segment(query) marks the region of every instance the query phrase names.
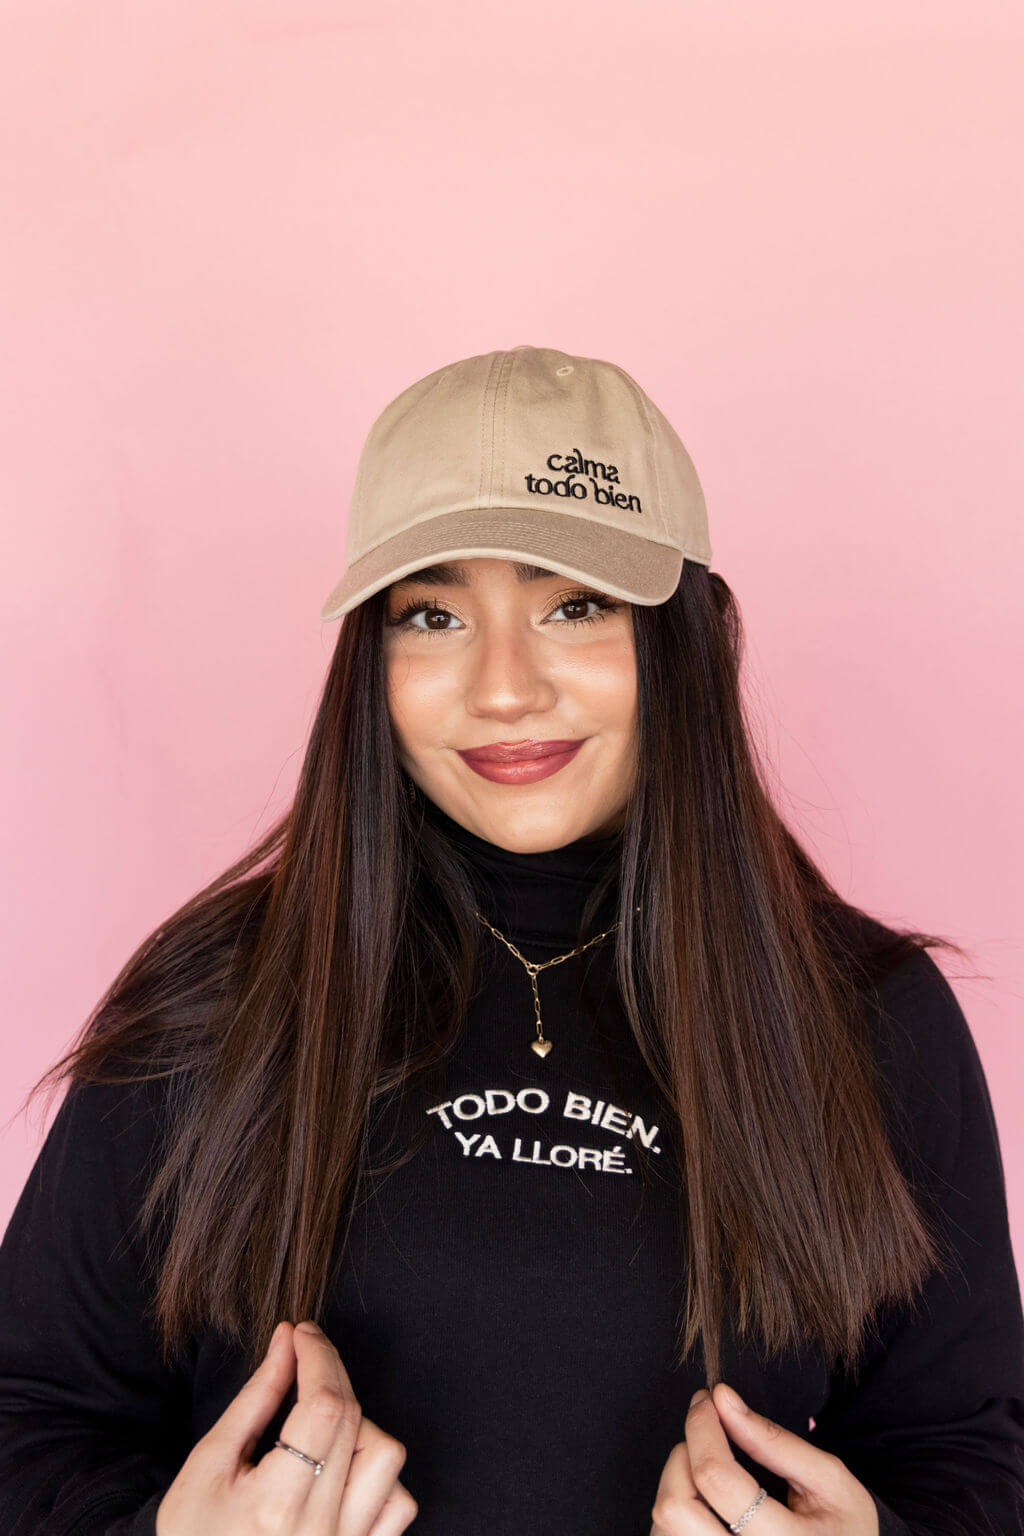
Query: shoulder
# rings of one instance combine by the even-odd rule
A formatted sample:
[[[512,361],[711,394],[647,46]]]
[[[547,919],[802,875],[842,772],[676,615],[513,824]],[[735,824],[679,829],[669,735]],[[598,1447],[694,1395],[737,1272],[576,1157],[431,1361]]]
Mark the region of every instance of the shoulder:
[[[168,1079],[152,1077],[130,1081],[101,1081],[72,1078],[47,1133],[35,1170],[44,1192],[66,1209],[93,1209],[100,1203],[106,1204],[128,1225],[138,1208],[162,1154],[168,1122]],[[111,1074],[139,1072],[139,1066],[111,1061],[104,1068]]]
[[[941,1190],[969,1178],[972,1167],[980,1176],[1004,1178],[998,1133],[984,1067],[969,1021],[953,987],[932,955],[923,949],[900,961],[877,982],[869,1015],[884,1098],[908,1155],[911,1175]]]
[[[974,1035],[956,992],[933,956],[924,948],[896,964],[877,984],[872,1001],[880,1059],[897,1078],[919,1111],[957,1116],[966,1088],[984,1085],[984,1072]]]
[[[888,1052],[892,1061],[915,1078],[946,1080],[964,1067],[978,1061],[975,1042],[961,1003],[939,964],[927,949],[920,949],[893,965],[875,984],[872,1000],[880,1028],[879,1045]]]
[[[834,919],[833,934],[838,936],[841,953],[866,1004],[880,1060],[914,1078],[922,1069],[927,1078],[942,1077],[944,1070],[978,1059],[972,1033],[955,991],[928,949],[910,941],[905,935],[859,909],[850,908]]]
[[[929,949],[909,944],[900,933],[855,908],[841,918],[844,947],[853,956],[879,1088],[890,1129],[901,1149],[909,1149],[912,1171],[947,1178],[957,1158],[965,1155],[969,1142],[997,1152],[998,1142],[985,1072],[971,1026],[955,990]]]
[[[118,1055],[111,1055],[104,1060],[101,1069],[105,1076],[101,1079],[70,1078],[58,1113],[66,1118],[73,1118],[93,1135],[119,1137],[141,1125],[145,1129],[155,1128],[168,1112],[171,1076],[161,1074],[146,1064]]]

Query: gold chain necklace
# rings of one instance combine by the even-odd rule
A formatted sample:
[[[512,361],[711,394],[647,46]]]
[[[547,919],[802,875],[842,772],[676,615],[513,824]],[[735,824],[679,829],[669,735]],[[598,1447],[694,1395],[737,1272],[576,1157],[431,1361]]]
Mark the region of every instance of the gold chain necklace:
[[[565,954],[537,963],[527,961],[518,949],[485,918],[477,909],[474,913],[480,920],[521,962],[529,974],[533,995],[537,1027],[537,1039],[531,1043],[531,1049],[541,1057],[546,1057],[552,1048],[552,1042],[544,1037],[536,976],[540,971],[581,953],[620,927],[618,920],[612,927]],[[640,911],[639,904],[634,910]]]

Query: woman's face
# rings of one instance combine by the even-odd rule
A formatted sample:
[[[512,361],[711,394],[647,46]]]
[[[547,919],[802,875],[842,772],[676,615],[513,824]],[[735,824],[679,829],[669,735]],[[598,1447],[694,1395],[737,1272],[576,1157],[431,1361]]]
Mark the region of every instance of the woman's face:
[[[635,771],[636,675],[631,605],[583,582],[513,560],[480,557],[420,570],[389,586],[382,636],[390,714],[401,764],[423,792],[447,814],[480,837],[513,851],[529,852],[560,847],[578,838],[608,834],[622,826]],[[536,766],[517,782],[484,777],[459,754],[465,750],[526,740],[581,743],[573,755],[552,758],[538,767],[562,765],[538,778]]]

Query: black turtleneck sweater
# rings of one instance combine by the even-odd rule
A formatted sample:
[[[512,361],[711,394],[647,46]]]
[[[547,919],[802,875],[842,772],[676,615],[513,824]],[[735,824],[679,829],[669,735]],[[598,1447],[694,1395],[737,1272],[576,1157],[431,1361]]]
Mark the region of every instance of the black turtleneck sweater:
[[[680,1158],[669,1115],[633,1039],[613,981],[613,936],[538,975],[547,1056],[539,1057],[532,991],[524,966],[495,936],[485,935],[481,982],[439,1088],[414,1089],[370,1123],[369,1161],[385,1163],[427,1128],[419,1152],[393,1173],[369,1181],[359,1198],[321,1322],[344,1360],[364,1413],[408,1448],[401,1478],[420,1504],[412,1531],[435,1536],[648,1536],[657,1483],[703,1374],[698,1360],[675,1364],[685,1253]],[[1013,1536],[1024,1531],[1024,1321],[1010,1241],[999,1143],[981,1062],[954,994],[930,956],[902,962],[879,986],[887,1013],[899,1026],[880,1043],[914,1142],[908,1150],[926,1169],[957,1262],[954,1276],[930,1278],[919,1310],[889,1314],[854,1383],[810,1350],[766,1362],[726,1331],[722,1376],[757,1410],[839,1455],[875,1496],[881,1536]],[[148,1324],[138,1254],[128,1233],[158,1118],[153,1086],[78,1085],[62,1102],[0,1245],[0,1531],[11,1536],[154,1536],[156,1507],[191,1445],[212,1426],[248,1376],[240,1351],[212,1331],[194,1339],[186,1377],[165,1375]],[[618,859],[619,834],[538,853],[513,854],[475,836],[428,801],[428,815],[464,857],[486,917],[533,962],[570,950],[593,882]],[[735,1449],[736,1458],[784,1505],[786,1484]],[[294,1388],[258,1443],[254,1459],[269,1451],[294,1400]],[[588,931],[595,935],[615,921],[614,888]]]

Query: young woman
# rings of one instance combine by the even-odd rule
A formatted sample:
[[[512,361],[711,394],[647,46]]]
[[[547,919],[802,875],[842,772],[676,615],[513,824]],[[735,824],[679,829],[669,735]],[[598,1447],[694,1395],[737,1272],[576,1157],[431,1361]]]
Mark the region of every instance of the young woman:
[[[264,840],[148,937],[109,988],[74,1047],[39,1083],[70,1083],[0,1247],[0,1521],[10,1534],[390,1536],[414,1524],[430,1536],[702,1536],[726,1528],[759,1536],[977,1536],[1024,1531],[1024,1331],[996,1127],[979,1056],[952,990],[927,950],[949,941],[886,927],[841,898],[780,818],[748,739],[740,695],[741,626],[733,593],[711,566],[705,503],[690,457],[667,420],[623,369],[551,349],[520,347],[460,361],[412,385],[375,421],[361,455],[347,532],[347,568],[321,613],[343,621],[292,808]]]

